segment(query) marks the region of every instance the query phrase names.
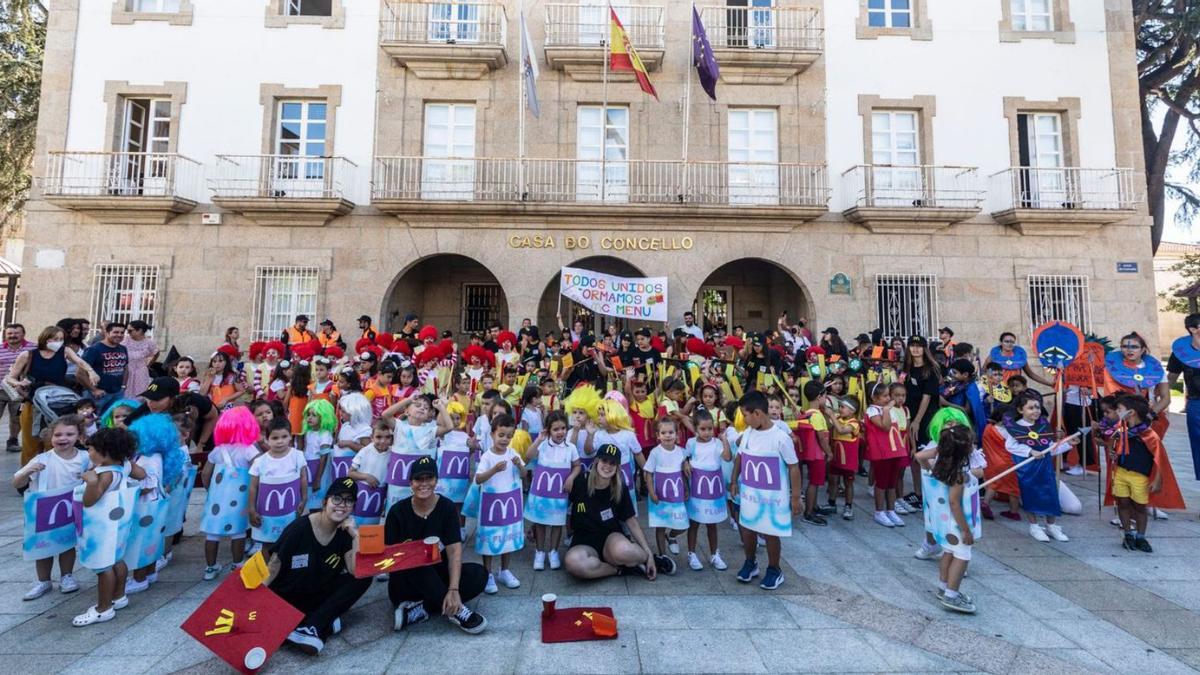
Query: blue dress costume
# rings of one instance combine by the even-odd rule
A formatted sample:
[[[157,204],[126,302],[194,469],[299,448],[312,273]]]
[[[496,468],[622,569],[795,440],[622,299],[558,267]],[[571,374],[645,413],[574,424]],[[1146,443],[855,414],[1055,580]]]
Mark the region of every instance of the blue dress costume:
[[[28,490],[23,496],[24,518],[25,524],[24,529],[23,556],[26,561],[33,561],[52,557],[76,547],[77,540],[74,513],[74,493],[77,485],[68,485],[41,491]]]
[[[699,443],[695,437],[687,441],[686,451],[691,467],[686,508],[688,519],[693,522],[705,524],[723,523],[728,517],[726,498],[725,479],[723,475],[721,455],[723,448],[719,440],[714,439],[704,443]]]
[[[1032,461],[1017,470],[1022,509],[1032,514],[1040,516],[1057,517],[1062,514],[1053,458],[1048,454],[1039,459]],[[1041,417],[1031,426],[1022,425],[1016,420],[1005,419],[1004,428],[1008,435],[1018,443],[1028,448],[1030,452],[1048,450],[1054,445],[1054,432],[1045,417]],[[1028,458],[1028,454],[1022,456],[1010,451],[1014,464],[1018,464]]]
[[[648,500],[648,526],[680,530],[687,529],[688,523],[686,504],[687,495],[685,478],[681,469],[686,456],[684,449],[677,446],[671,451],[664,450],[660,445],[652,450],[644,468],[652,475],[655,495],[659,501]]]
[[[1200,480],[1200,399],[1188,398],[1185,406],[1186,422],[1193,461],[1194,472],[1196,480]],[[1172,356],[1186,368],[1200,369],[1200,350],[1193,346],[1191,335],[1185,335],[1172,342]],[[1197,392],[1192,392],[1193,397]]]
[[[131,571],[153,564],[161,557],[164,547],[165,523],[169,502],[167,497],[159,486],[155,485],[146,493],[140,488],[134,504],[132,524],[124,560]]]
[[[74,493],[74,508],[79,551],[78,560],[82,566],[98,572],[107,570],[124,558],[134,515],[134,504],[137,498],[138,482],[125,480],[129,470],[126,466],[101,466],[94,469],[97,474],[114,473],[109,489],[91,506],[83,507],[84,484],[76,486]]]
[[[463,504],[471,483],[471,451],[467,444],[468,435],[460,430],[452,430],[444,435],[439,443],[437,452],[438,478],[436,492],[459,505]]]
[[[523,515],[522,486],[519,471],[513,463],[520,460],[510,448],[502,458],[510,463],[482,485],[475,483],[471,488],[478,496],[478,509],[474,514],[478,519],[476,538],[476,552],[481,555],[494,556],[521,550],[524,546],[525,530]],[[494,452],[489,452],[481,460],[478,471],[484,471],[500,459]]]
[[[739,525],[761,535],[787,537],[792,535],[792,515],[790,505],[790,484],[787,466],[798,462],[791,439],[776,427],[765,430],[746,429],[739,441],[737,460],[740,464],[739,481],[740,508],[739,513]]]
[[[252,457],[255,450],[249,446],[224,445],[214,450],[214,468],[208,487],[200,528],[204,534],[243,539],[249,526],[248,513],[248,496],[251,477],[248,468],[238,467],[233,455]]]
[[[405,421],[400,421],[395,424],[394,441],[389,458],[387,483],[388,487],[385,513],[393,505],[411,495],[410,471],[413,463],[423,455],[436,459],[437,449],[437,425],[433,421],[417,426],[410,425]]]
[[[172,485],[168,487],[168,504],[165,519],[165,526],[164,535],[170,537],[182,531],[190,496],[194,487],[198,468],[192,464],[185,448],[179,449],[187,458],[183,465],[183,470],[178,480]]]
[[[1024,369],[1028,361],[1027,352],[1020,346],[1014,346],[1012,356],[1004,356],[998,344],[992,348],[989,353],[989,362],[996,363],[1005,371],[1019,372]]]
[[[568,505],[568,497],[565,487],[567,478],[578,456],[575,444],[567,443],[556,445],[547,439],[539,449],[537,465],[532,468],[530,488],[525,507],[525,518],[531,522],[551,526],[561,526],[566,524]]]
[[[931,471],[922,468],[921,477],[923,492],[923,512],[926,531],[932,534],[937,544],[941,546],[962,544],[962,533],[952,513],[949,502],[950,486],[934,478]],[[978,540],[982,534],[980,502],[978,491],[978,479],[968,471],[964,470],[964,487],[961,503],[963,514],[974,539]],[[952,536],[954,541],[948,540]]]

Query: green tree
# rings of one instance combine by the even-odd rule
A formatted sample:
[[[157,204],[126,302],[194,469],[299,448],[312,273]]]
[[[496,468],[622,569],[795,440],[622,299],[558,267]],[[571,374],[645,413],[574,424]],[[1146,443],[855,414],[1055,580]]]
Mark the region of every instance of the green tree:
[[[47,15],[45,7],[40,0],[0,0],[0,233],[21,211],[29,193],[31,164],[35,144]]]
[[[1176,297],[1175,293],[1200,281],[1200,253],[1188,253],[1178,262],[1172,265],[1168,270],[1180,273],[1183,279],[1181,283],[1173,285],[1166,291],[1159,292],[1159,297],[1167,302],[1160,311],[1186,314],[1190,312],[1187,298]]]
[[[1166,218],[1165,209],[1168,197],[1180,200],[1182,205],[1175,215],[1176,222],[1187,224],[1200,213],[1200,195],[1186,183],[1200,183],[1200,3],[1195,0],[1132,0],[1136,29],[1136,46],[1140,86],[1143,141],[1145,158],[1148,202],[1153,219],[1152,246],[1156,252],[1161,241]],[[1174,167],[1186,167],[1182,181],[1168,180],[1168,170]],[[1187,136],[1182,150],[1171,151],[1182,126]],[[1161,123],[1156,129],[1155,118],[1161,113]]]

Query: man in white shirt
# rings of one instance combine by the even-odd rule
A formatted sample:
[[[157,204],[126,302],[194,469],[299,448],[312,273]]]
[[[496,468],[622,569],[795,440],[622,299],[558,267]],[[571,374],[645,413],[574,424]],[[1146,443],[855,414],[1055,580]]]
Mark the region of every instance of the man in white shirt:
[[[702,328],[696,324],[694,313],[690,311],[684,313],[684,324],[678,328],[687,334],[688,336],[703,340],[704,336]]]

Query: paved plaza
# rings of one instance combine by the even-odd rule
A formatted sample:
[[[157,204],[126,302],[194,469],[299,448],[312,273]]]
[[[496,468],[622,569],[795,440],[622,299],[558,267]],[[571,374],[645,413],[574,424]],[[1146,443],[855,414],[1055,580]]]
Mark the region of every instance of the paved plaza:
[[[1095,475],[1068,480],[1085,505],[1085,516],[1064,518],[1070,542],[1042,544],[1031,540],[1024,525],[1004,520],[987,522],[963,587],[981,608],[975,617],[944,612],[935,600],[937,575],[934,563],[913,559],[912,550],[923,534],[918,515],[905,517],[909,527],[887,530],[871,522],[865,482],[860,480],[856,521],[833,520],[824,529],[801,525],[783,547],[786,584],[774,593],[737,583],[733,575],[742,560],[735,533],[724,525],[719,532],[729,572],[691,572],[682,558],[678,574],[653,581],[618,578],[582,585],[561,572],[532,572],[531,554],[519,556],[514,569],[523,586],[479,599],[474,606],[490,620],[486,633],[468,637],[439,618],[397,635],[383,584],[376,584],[345,620],[346,628],[314,659],[284,647],[269,663],[266,672],[664,673],[731,672],[1122,672],[1171,673],[1200,671],[1200,525],[1193,510],[1200,505],[1200,484],[1193,481],[1183,417],[1174,414],[1167,444],[1192,512],[1151,524],[1153,555],[1122,550],[1109,510],[1097,513]],[[202,581],[202,537],[194,535],[203,493],[194,492],[188,535],[152,590],[136,596],[114,621],[82,629],[71,627],[70,618],[95,603],[94,576],[79,570],[80,593],[65,596],[55,591],[31,603],[20,600],[33,578],[32,564],[22,562],[20,499],[10,488],[0,500],[0,653],[9,673],[108,673],[229,672],[225,665],[177,628],[217,584]],[[542,645],[538,623],[541,593],[557,592],[560,606],[609,605],[615,610],[621,636],[616,641]],[[7,476],[17,469],[17,456],[4,454],[0,466]]]

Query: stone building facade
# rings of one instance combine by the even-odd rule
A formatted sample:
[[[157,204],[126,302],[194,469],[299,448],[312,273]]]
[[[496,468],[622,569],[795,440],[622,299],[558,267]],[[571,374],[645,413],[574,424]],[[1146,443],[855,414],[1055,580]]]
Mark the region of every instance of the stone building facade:
[[[697,7],[722,72],[715,102],[692,83],[689,3],[622,2],[614,8],[647,66],[659,100],[642,93],[628,73],[604,73],[601,42],[608,29],[604,4],[505,0],[480,4],[365,0],[51,0],[35,197],[29,204],[21,304],[23,321],[36,326],[68,316],[151,319],[159,339],[199,355],[216,346],[227,325],[258,336],[273,333],[299,311],[332,319],[348,332],[361,313],[394,330],[407,312],[461,335],[494,320],[553,325],[560,310],[556,279],[562,265],[640,276],[668,276],[671,317],[695,307],[710,322],[766,329],[784,309],[816,327],[932,334],[948,323],[965,340],[987,347],[1003,329],[1027,339],[1038,321],[1058,317],[1110,337],[1156,326],[1131,17],[1122,0],[918,0],[800,0],[707,2]],[[521,108],[520,27],[523,10],[539,70],[537,118]]]

